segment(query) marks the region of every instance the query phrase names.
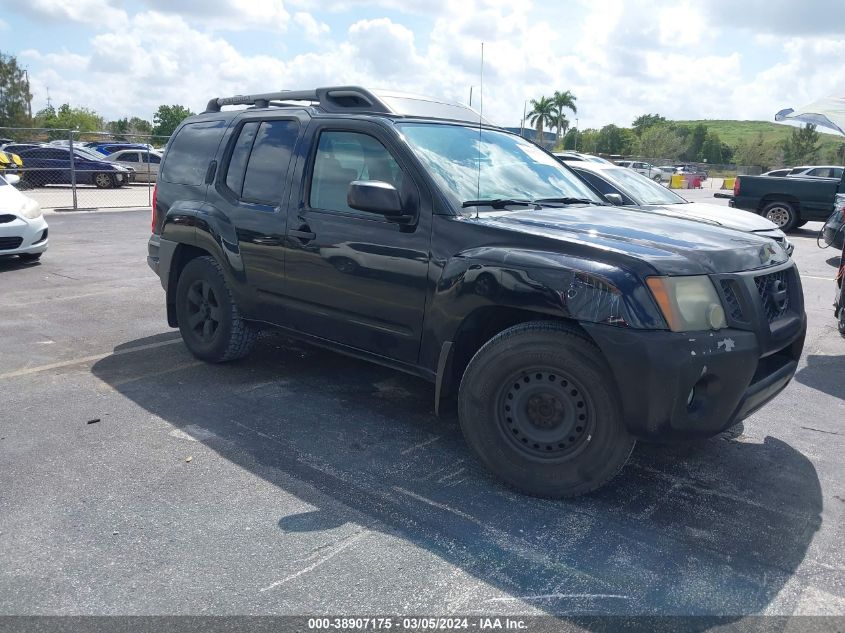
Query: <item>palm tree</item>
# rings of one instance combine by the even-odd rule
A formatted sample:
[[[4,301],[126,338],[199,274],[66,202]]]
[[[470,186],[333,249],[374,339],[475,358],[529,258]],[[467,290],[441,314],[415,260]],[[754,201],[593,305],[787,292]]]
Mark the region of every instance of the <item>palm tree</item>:
[[[554,116],[554,102],[549,98],[541,96],[539,100],[531,100],[532,109],[528,114],[528,119],[530,123],[534,125],[537,132],[537,139],[539,144],[542,145],[544,140],[544,129],[552,123]]]
[[[573,114],[577,113],[577,109],[575,104],[576,98],[569,90],[562,92],[556,91],[551,99],[553,106],[553,117],[559,139],[563,138],[567,131],[569,126],[569,122],[566,118],[564,112],[565,108],[571,110]]]

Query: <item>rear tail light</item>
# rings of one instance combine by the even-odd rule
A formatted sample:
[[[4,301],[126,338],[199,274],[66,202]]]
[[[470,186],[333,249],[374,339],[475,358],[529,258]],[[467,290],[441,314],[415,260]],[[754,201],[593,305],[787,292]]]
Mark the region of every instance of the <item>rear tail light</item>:
[[[155,233],[157,225],[157,183],[153,190],[152,196],[151,207],[151,232]]]
[[[736,177],[733,188],[733,194],[735,197],[739,195],[740,191],[740,177]]]

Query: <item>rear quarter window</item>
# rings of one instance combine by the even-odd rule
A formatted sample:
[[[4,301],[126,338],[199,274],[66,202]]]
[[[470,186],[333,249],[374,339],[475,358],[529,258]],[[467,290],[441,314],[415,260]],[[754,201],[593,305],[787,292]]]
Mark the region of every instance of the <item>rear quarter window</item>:
[[[198,186],[203,183],[210,161],[214,159],[219,144],[228,122],[221,120],[190,123],[183,126],[169,145],[160,178],[164,181],[175,184]]]

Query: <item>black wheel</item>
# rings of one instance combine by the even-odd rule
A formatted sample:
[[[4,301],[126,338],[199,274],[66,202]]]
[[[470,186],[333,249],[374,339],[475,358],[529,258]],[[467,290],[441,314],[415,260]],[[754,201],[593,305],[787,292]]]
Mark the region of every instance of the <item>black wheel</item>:
[[[625,464],[636,442],[624,427],[620,401],[612,374],[598,348],[582,335],[555,322],[531,322],[509,328],[486,343],[471,360],[461,381],[458,403],[460,424],[466,440],[485,466],[508,484],[525,493],[546,498],[565,498],[593,491],[612,479]]]
[[[99,188],[103,189],[107,188],[111,188],[115,186],[115,182],[113,178],[110,174],[106,173],[96,173],[93,177],[93,183]]]
[[[191,353],[202,360],[213,362],[223,362],[238,359],[248,354],[257,339],[258,331],[243,320],[227,286],[220,266],[211,256],[192,259],[184,268],[179,278],[176,291],[176,313],[182,338]]]
[[[43,253],[34,253],[32,254],[28,253],[20,254],[18,256],[22,261],[27,262],[32,262],[36,261],[40,259]]]
[[[804,226],[805,225],[810,221],[808,220],[800,220],[795,224],[795,228],[799,228]]]
[[[845,307],[839,309],[838,323],[837,321],[838,330],[841,336],[845,337]]]
[[[791,203],[778,201],[770,203],[763,208],[761,215],[776,224],[779,228],[785,232],[791,231],[796,225],[799,219]]]

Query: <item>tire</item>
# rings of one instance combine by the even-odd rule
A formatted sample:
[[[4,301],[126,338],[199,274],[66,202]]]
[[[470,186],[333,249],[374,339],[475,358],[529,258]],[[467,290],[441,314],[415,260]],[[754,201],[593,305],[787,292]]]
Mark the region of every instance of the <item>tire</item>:
[[[109,188],[113,188],[115,185],[115,180],[110,174],[101,172],[102,173],[95,173],[92,178],[93,184],[98,188],[104,189]]]
[[[808,220],[800,220],[795,224],[795,228],[799,228],[804,226],[805,225],[810,221]]]
[[[837,326],[839,332],[842,337],[845,337],[845,307],[841,307],[839,311]]]
[[[176,289],[176,313],[182,338],[190,352],[199,359],[214,363],[231,361],[247,356],[258,337],[258,330],[243,320],[226,283],[221,267],[212,256],[205,256],[191,260],[181,272]]]
[[[723,439],[730,440],[735,439],[743,435],[745,428],[744,423],[745,422],[741,421],[721,432],[718,436]]]
[[[40,259],[43,253],[23,253],[18,255],[21,261],[28,262],[32,262],[36,261]]]
[[[785,232],[793,230],[800,219],[791,203],[781,201],[777,201],[768,204],[762,210],[761,215],[776,224],[779,228]]]
[[[636,442],[624,427],[621,403],[611,371],[598,348],[584,336],[556,322],[528,322],[505,330],[483,345],[471,360],[462,378],[458,399],[459,421],[466,441],[486,467],[510,486],[529,495],[547,498],[567,498],[591,492],[610,481],[626,463]]]

